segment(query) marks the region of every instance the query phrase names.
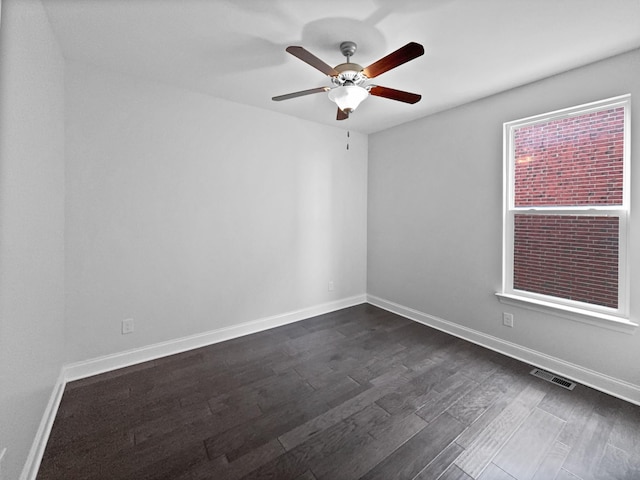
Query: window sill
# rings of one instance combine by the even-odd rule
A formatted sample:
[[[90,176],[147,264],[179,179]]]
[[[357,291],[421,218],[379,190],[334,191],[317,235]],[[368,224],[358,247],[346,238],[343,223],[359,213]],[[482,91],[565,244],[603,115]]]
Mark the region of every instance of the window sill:
[[[495,293],[501,303],[549,314],[575,321],[588,324],[607,329],[629,334],[635,333],[636,329],[639,325],[627,319],[604,313],[600,313],[562,305],[512,294],[499,293]]]

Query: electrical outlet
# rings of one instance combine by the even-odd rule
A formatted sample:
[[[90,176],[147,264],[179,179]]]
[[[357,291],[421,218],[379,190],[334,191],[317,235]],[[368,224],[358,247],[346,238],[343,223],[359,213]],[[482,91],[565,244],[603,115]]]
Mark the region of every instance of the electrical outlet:
[[[328,283],[328,291],[334,291],[334,283],[331,279]]]
[[[513,314],[507,313],[503,313],[503,323],[505,326],[512,327],[514,326],[514,318]]]
[[[128,318],[130,319],[126,319],[122,320],[122,334],[128,334],[133,332],[134,330],[134,319],[132,318]]]

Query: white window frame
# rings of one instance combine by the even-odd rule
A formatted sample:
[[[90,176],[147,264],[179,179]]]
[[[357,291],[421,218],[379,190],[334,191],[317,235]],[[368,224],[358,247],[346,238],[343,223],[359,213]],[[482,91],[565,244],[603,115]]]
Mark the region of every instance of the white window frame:
[[[503,226],[503,276],[502,291],[497,294],[501,302],[551,313],[577,320],[585,320],[589,323],[601,324],[603,322],[616,326],[638,326],[629,317],[629,299],[628,234],[629,230],[630,200],[630,94],[504,123]],[[514,137],[516,129],[529,125],[543,123],[619,107],[624,107],[623,188],[623,201],[621,206],[531,207],[515,207],[514,196],[515,178]],[[515,214],[524,214],[614,216],[619,218],[618,308],[613,308],[515,289],[513,288],[514,222]]]

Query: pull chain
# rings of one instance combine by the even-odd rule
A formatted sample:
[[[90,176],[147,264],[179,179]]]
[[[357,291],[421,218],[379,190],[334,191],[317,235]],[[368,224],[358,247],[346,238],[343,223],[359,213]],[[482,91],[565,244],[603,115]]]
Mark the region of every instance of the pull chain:
[[[347,131],[347,138],[346,149],[349,150],[349,143],[350,133],[351,132]]]

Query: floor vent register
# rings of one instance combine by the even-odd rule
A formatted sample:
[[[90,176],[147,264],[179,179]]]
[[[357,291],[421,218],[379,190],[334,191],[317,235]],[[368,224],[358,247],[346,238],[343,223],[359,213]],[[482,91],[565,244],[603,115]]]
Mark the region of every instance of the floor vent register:
[[[547,381],[558,385],[564,388],[569,390],[573,390],[576,385],[576,383],[564,378],[558,376],[546,371],[536,368],[534,368],[530,373],[535,376],[542,379]]]

